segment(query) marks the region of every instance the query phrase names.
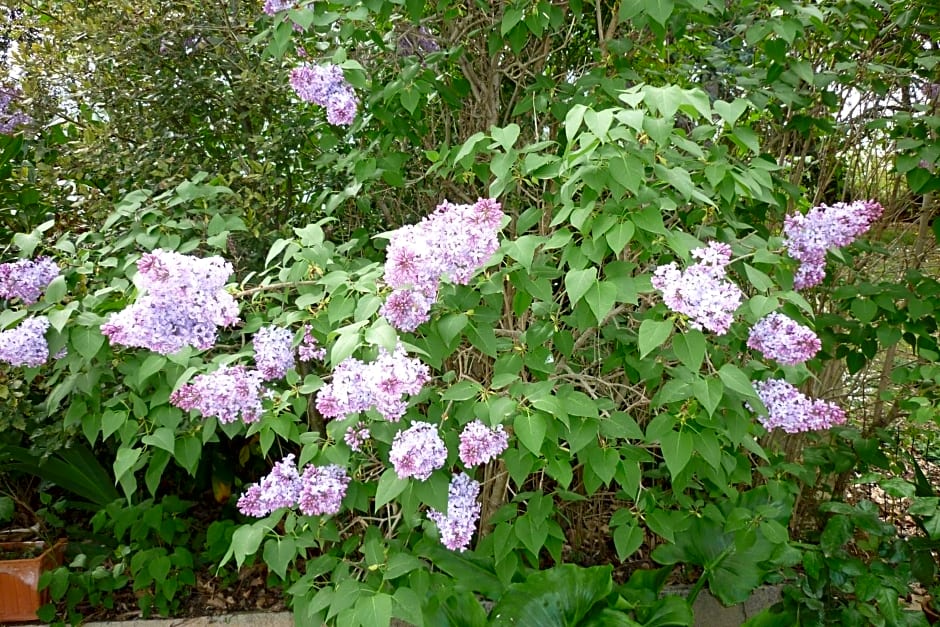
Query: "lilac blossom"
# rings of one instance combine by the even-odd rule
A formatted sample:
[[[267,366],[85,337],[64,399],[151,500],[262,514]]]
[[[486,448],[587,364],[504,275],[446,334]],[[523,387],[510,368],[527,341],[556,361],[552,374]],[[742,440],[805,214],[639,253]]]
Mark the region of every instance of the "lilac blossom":
[[[821,205],[813,208],[805,214],[797,213],[787,215],[784,224],[784,243],[789,255],[800,263],[794,278],[794,288],[798,290],[812,287],[820,283],[825,276],[825,257],[828,249],[846,246],[851,243],[859,236],[869,230],[871,226],[883,213],[883,207],[877,201],[867,200],[848,203],[839,202],[831,206]]]
[[[380,312],[394,328],[404,331],[412,331],[429,319],[430,308],[436,300],[442,275],[455,284],[466,285],[477,270],[482,267],[499,246],[498,235],[503,216],[500,203],[491,199],[480,199],[472,205],[457,205],[444,201],[431,214],[415,225],[407,225],[390,233],[383,279],[393,290]]]
[[[305,515],[329,515],[336,514],[339,510],[347,489],[350,479],[345,469],[337,465],[329,465],[320,467],[309,465],[305,469],[300,480],[301,485],[297,501],[300,511]]]
[[[31,116],[19,109],[19,101],[23,95],[21,89],[15,85],[0,83],[0,134],[5,135],[9,135],[15,132],[20,128],[33,122]]]
[[[188,345],[202,350],[210,348],[216,343],[218,327],[232,325],[238,321],[238,307],[231,295],[223,288],[232,271],[232,265],[217,256],[204,259],[158,249],[138,260],[137,282],[142,292],[135,302],[121,311],[112,314],[100,328],[113,344],[146,348],[162,354],[173,354]]]
[[[274,465],[271,472],[257,483],[250,485],[237,502],[238,510],[247,516],[262,517],[278,509],[295,506],[301,493],[302,484],[300,476],[294,462],[295,458],[294,454],[290,454]]]
[[[479,420],[474,420],[466,425],[460,435],[459,452],[460,459],[466,466],[471,467],[485,463],[499,456],[508,446],[508,436],[501,424],[492,429],[486,426]]]
[[[263,12],[270,16],[274,16],[279,12],[291,9],[296,6],[295,0],[265,0],[263,7]]]
[[[14,262],[0,264],[0,297],[7,299],[19,298],[23,304],[28,305],[35,303],[39,298],[44,290],[60,273],[59,267],[54,260],[48,257],[39,257],[33,260],[24,259]]]
[[[50,326],[49,320],[44,316],[34,316],[25,319],[17,327],[0,332],[0,360],[8,363],[13,366],[21,366],[38,367],[47,361],[49,357],[49,348],[44,334]]]
[[[407,406],[401,395],[417,395],[429,378],[428,367],[417,359],[408,357],[404,347],[399,345],[392,354],[383,349],[379,349],[379,356],[374,362],[366,363],[351,357],[339,364],[334,371],[331,382],[323,386],[318,393],[316,403],[317,410],[326,418],[336,418],[374,408],[388,420],[397,421],[404,415]]]
[[[780,428],[788,433],[797,433],[806,431],[826,429],[844,423],[846,419],[845,412],[834,403],[805,396],[796,387],[782,379],[772,379],[755,383],[754,386],[758,395],[768,411],[768,416],[759,415],[758,420],[769,430]]]
[[[310,325],[305,325],[304,330],[304,335],[298,348],[298,352],[300,360],[306,362],[314,360],[323,360],[326,355],[326,350],[321,346],[312,334],[312,329]]]
[[[327,119],[332,125],[350,125],[354,121],[359,102],[351,85],[346,81],[342,69],[335,64],[317,65],[305,63],[292,70],[289,81],[297,96],[302,100],[316,104],[327,109]]]
[[[766,358],[774,360],[784,365],[793,366],[804,362],[812,358],[821,348],[821,341],[812,329],[800,324],[783,314],[775,312],[764,317],[752,327],[747,343],[748,347],[761,352]]]
[[[347,428],[344,434],[344,441],[353,451],[360,452],[365,442],[371,438],[371,433],[364,422],[359,421],[355,426],[351,426]]]
[[[244,423],[252,423],[259,420],[262,413],[263,377],[258,371],[246,369],[243,365],[223,366],[208,374],[199,375],[190,383],[185,384],[171,394],[170,403],[185,410],[197,410],[205,417],[217,417],[221,423],[231,423],[241,418]]]
[[[413,477],[423,481],[430,477],[431,473],[445,464],[447,457],[447,450],[444,442],[438,433],[437,427],[427,422],[415,422],[411,427],[396,434],[390,451],[389,458],[398,477],[402,479]]]
[[[450,550],[462,552],[468,548],[481,512],[481,506],[477,499],[481,489],[481,484],[462,472],[453,477],[449,485],[447,515],[431,508],[427,515],[438,527],[442,544]]]
[[[674,262],[657,267],[651,280],[653,287],[661,291],[666,305],[673,311],[687,316],[691,319],[690,326],[696,329],[704,328],[719,335],[726,334],[733,320],[733,313],[741,304],[743,294],[738,286],[727,278],[725,268],[730,263],[731,255],[730,245],[712,241],[706,247],[694,249],[690,254],[698,260],[681,272]]]
[[[287,329],[272,325],[260,328],[253,338],[253,346],[255,353],[255,362],[260,373],[265,380],[281,379],[295,365],[292,344],[293,334]]]

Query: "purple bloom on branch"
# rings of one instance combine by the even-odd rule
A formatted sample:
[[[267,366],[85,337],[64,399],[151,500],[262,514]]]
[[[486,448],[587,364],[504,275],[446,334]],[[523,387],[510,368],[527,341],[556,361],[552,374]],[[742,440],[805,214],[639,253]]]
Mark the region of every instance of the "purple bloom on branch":
[[[416,422],[408,429],[397,433],[393,441],[389,458],[399,478],[404,479],[412,477],[423,481],[430,477],[431,473],[446,464],[447,452],[445,444],[434,425],[426,422]]]
[[[28,305],[35,303],[41,295],[43,290],[59,275],[60,271],[54,260],[48,257],[39,257],[33,260],[24,259],[14,262],[0,264],[0,297],[7,299],[19,298],[23,304]]]
[[[801,263],[794,277],[794,288],[798,290],[815,286],[825,278],[825,258],[827,249],[846,246],[854,241],[860,235],[869,230],[871,226],[883,213],[883,207],[876,201],[868,200],[849,203],[840,202],[831,206],[821,205],[813,208],[805,214],[797,213],[787,215],[784,224],[784,243],[790,256]]]
[[[344,442],[354,451],[359,452],[366,441],[371,438],[371,433],[366,424],[360,421],[354,426],[348,427],[344,434]]]
[[[689,316],[693,328],[700,329],[704,328],[719,335],[726,333],[733,320],[733,313],[741,304],[743,294],[738,286],[727,278],[725,268],[730,263],[731,250],[728,245],[711,241],[707,247],[695,249],[690,255],[699,260],[680,272],[675,262],[657,267],[651,280],[653,287],[661,291],[666,305],[673,311]]]
[[[193,381],[182,386],[170,395],[170,403],[185,410],[197,410],[206,418],[213,416],[218,418],[221,423],[231,423],[241,418],[246,424],[258,421],[263,411],[261,398],[264,392],[262,375],[258,371],[248,370],[243,365],[229,366],[222,365],[214,372],[195,377]]]
[[[781,379],[771,379],[766,381],[756,382],[754,386],[758,395],[768,411],[768,416],[759,415],[758,420],[769,430],[780,428],[788,433],[797,433],[806,431],[826,429],[844,423],[846,419],[845,412],[834,403],[805,396],[795,386]]]
[[[319,345],[317,340],[312,334],[312,329],[309,324],[304,326],[304,335],[298,348],[298,352],[300,360],[306,362],[314,360],[323,360],[326,355],[326,349]]]
[[[32,120],[31,116],[20,110],[18,101],[22,98],[22,91],[18,86],[9,84],[0,83],[0,134],[5,135],[9,135],[14,133],[21,127],[30,124]]]
[[[329,515],[336,514],[339,510],[347,489],[350,479],[345,469],[337,465],[329,465],[320,467],[309,465],[305,469],[301,477],[298,504],[300,511],[305,515]]]
[[[44,335],[50,326],[49,320],[44,316],[34,316],[25,319],[17,327],[0,332],[0,360],[8,363],[13,366],[21,366],[38,367],[47,361],[49,356],[48,344]]]
[[[499,456],[508,446],[508,436],[501,424],[494,429],[490,429],[479,420],[474,420],[466,425],[460,435],[459,454],[460,459],[466,466],[471,467],[485,463]]]
[[[280,379],[295,365],[292,344],[293,334],[288,330],[274,325],[260,328],[253,338],[253,345],[255,353],[255,361],[258,369],[264,379],[269,380]]]
[[[783,314],[775,312],[764,317],[751,329],[747,343],[747,347],[760,351],[767,358],[775,360],[784,365],[797,365],[810,359],[821,349],[821,342],[817,335],[809,328],[800,324]]]
[[[251,485],[239,499],[237,505],[239,511],[246,515],[257,517],[262,517],[278,509],[285,507],[293,507],[297,502],[301,489],[301,479],[294,462],[295,458],[294,454],[290,454],[274,465],[271,472],[257,483]]]
[[[339,66],[332,64],[322,66],[305,63],[292,70],[289,81],[292,88],[300,99],[326,108],[328,121],[332,124],[341,125],[350,125],[354,121],[359,101],[352,87],[346,80],[342,70]]]
[[[431,508],[428,513],[428,517],[438,526],[442,544],[451,550],[462,552],[468,548],[481,512],[481,506],[477,501],[480,491],[480,483],[463,473],[459,473],[452,478],[448,492],[448,506],[446,515]]]
[[[295,0],[265,0],[263,7],[263,11],[270,16],[274,16],[279,12],[293,8],[296,6]]]

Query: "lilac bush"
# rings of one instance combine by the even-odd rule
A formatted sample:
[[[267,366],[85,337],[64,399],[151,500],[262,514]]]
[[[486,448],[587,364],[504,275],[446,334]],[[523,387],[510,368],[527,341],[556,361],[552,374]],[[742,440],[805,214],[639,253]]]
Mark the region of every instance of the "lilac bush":
[[[442,544],[450,550],[462,552],[468,548],[481,512],[481,507],[478,501],[481,485],[467,474],[458,473],[451,480],[448,491],[448,503],[446,515],[432,508],[428,512],[428,518],[434,522],[438,527]]]
[[[872,200],[860,200],[849,203],[838,202],[831,206],[821,205],[813,208],[805,214],[795,213],[786,216],[783,231],[785,238],[784,243],[790,256],[800,263],[794,278],[794,288],[798,290],[810,288],[820,283],[825,276],[825,256],[828,249],[850,245],[859,235],[868,231],[872,225],[883,214],[883,208],[880,203]]]
[[[726,244],[711,241],[706,247],[694,249],[690,254],[699,261],[680,271],[675,262],[657,267],[651,280],[653,287],[661,291],[666,305],[673,311],[687,316],[691,319],[690,326],[696,329],[706,329],[720,336],[727,332],[733,320],[733,314],[741,303],[743,295],[739,287],[727,278],[725,268],[731,261],[731,248]]]
[[[54,260],[48,257],[39,257],[33,260],[25,259],[14,262],[0,264],[0,298],[11,300],[17,298],[25,305],[33,304],[39,299],[43,291],[60,273],[60,269]]]
[[[761,352],[765,358],[772,359],[784,365],[797,365],[810,359],[821,349],[821,342],[817,335],[809,328],[796,322],[784,314],[775,312],[766,316],[757,322],[751,330],[747,342],[748,347]]]
[[[45,334],[51,324],[46,316],[33,316],[25,319],[17,326],[12,329],[0,331],[0,361],[4,361],[12,366],[22,366],[37,367],[45,363],[49,357],[49,349]]]

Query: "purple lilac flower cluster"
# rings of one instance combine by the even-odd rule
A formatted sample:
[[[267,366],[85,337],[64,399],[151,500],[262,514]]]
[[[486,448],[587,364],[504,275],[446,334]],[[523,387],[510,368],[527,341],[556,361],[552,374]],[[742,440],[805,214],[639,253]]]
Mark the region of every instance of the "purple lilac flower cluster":
[[[508,446],[508,435],[501,424],[494,429],[490,429],[479,420],[474,420],[466,425],[460,435],[459,452],[460,459],[468,468],[485,463],[499,456]]]
[[[811,359],[821,348],[820,340],[813,330],[795,321],[783,314],[775,312],[764,317],[751,329],[747,343],[748,348],[760,351],[765,358],[772,359],[784,365],[796,365]]]
[[[258,329],[253,339],[253,346],[255,353],[255,362],[263,379],[268,380],[281,379],[295,364],[292,344],[293,334],[287,329],[272,325]]]
[[[350,480],[345,469],[337,465],[317,466],[307,465],[301,474],[296,468],[294,455],[290,454],[274,465],[271,472],[257,483],[249,486],[239,499],[237,505],[239,511],[248,516],[262,517],[280,508],[297,506],[304,515],[334,514],[338,512]]]
[[[427,515],[438,527],[442,544],[451,550],[462,552],[468,548],[474,531],[481,512],[481,506],[477,501],[480,491],[481,484],[462,472],[453,477],[449,485],[447,515],[431,508]]]
[[[457,284],[466,285],[474,274],[498,248],[498,234],[503,216],[500,203],[492,199],[480,199],[472,205],[455,205],[446,201],[440,204],[433,213],[416,225],[407,225],[391,233],[386,254],[384,281],[393,289],[380,312],[394,328],[404,331],[412,331],[429,319],[429,310],[437,298],[439,282],[442,275]]]
[[[336,514],[339,510],[347,489],[350,479],[345,469],[335,464],[319,467],[308,464],[301,477],[301,485],[298,500],[298,507],[303,515],[327,515]]]
[[[340,67],[331,63],[324,66],[305,63],[292,70],[290,77],[290,84],[300,99],[322,106],[327,109],[327,120],[334,125],[351,125],[355,118],[359,102],[354,90],[346,80]]]
[[[266,0],[263,6],[263,10],[268,16],[273,16],[282,11],[294,8],[296,4],[295,0]]]
[[[720,336],[727,332],[733,320],[733,313],[740,306],[743,295],[739,287],[727,278],[725,268],[731,261],[731,247],[725,244],[712,241],[706,247],[694,249],[691,254],[697,261],[681,272],[674,262],[657,267],[651,280],[653,287],[661,291],[666,305],[672,310],[690,317],[692,327],[698,329],[706,328]]]
[[[39,257],[34,260],[23,259],[15,262],[0,264],[0,297],[7,299],[19,298],[23,304],[28,305],[35,303],[41,295],[43,290],[59,275],[60,270],[54,260],[48,257]]]
[[[423,386],[429,379],[429,368],[418,359],[408,357],[404,347],[399,345],[392,354],[381,348],[378,357],[374,362],[368,363],[349,357],[334,369],[332,381],[321,388],[317,395],[316,406],[319,412],[327,418],[335,418],[368,410],[374,406],[387,420],[398,421],[404,414],[408,405],[402,398],[402,394],[413,395],[418,394]]]
[[[344,434],[344,442],[354,451],[359,452],[366,441],[371,438],[371,433],[365,423],[360,421],[355,426],[351,426],[347,428]]]
[[[758,419],[767,429],[780,428],[789,433],[796,433],[813,430],[825,429],[844,423],[846,419],[845,412],[834,403],[805,396],[794,386],[782,379],[771,379],[755,383],[755,390],[768,411],[768,416],[759,415]]]
[[[306,362],[314,360],[323,360],[326,355],[326,350],[321,346],[312,334],[312,329],[310,325],[305,325],[305,330],[304,335],[298,348],[298,352],[300,360]]]
[[[426,422],[415,422],[411,427],[396,434],[392,444],[389,458],[398,477],[402,479],[413,477],[422,481],[427,479],[434,470],[443,467],[447,458],[447,450],[445,444],[434,425]]]
[[[48,345],[44,335],[50,326],[49,320],[44,316],[34,316],[25,319],[17,327],[0,332],[0,360],[8,363],[13,366],[22,366],[37,367],[46,362],[49,356]]]
[[[32,120],[31,116],[19,109],[18,102],[22,97],[22,92],[18,86],[9,84],[0,83],[0,134],[6,135],[13,134],[19,128],[29,124]]]
[[[801,263],[794,277],[794,288],[798,290],[812,287],[820,283],[825,276],[825,256],[828,249],[846,246],[854,241],[860,235],[866,232],[883,213],[883,208],[880,203],[871,200],[846,203],[837,203],[831,206],[821,205],[813,208],[806,214],[795,213],[786,216],[783,230],[785,238],[784,243],[790,256]]]
[[[188,345],[203,349],[211,348],[216,343],[218,327],[232,325],[238,321],[238,307],[231,295],[224,290],[224,285],[233,271],[231,264],[216,256],[204,259],[159,249],[143,256],[138,262],[138,283],[143,292],[133,304],[121,311],[111,315],[106,323],[101,326],[102,333],[109,337],[111,344],[141,347],[163,354],[173,354]]]
[[[262,413],[263,377],[258,371],[246,369],[243,365],[229,366],[223,365],[213,372],[195,377],[191,383],[185,384],[171,394],[170,403],[185,410],[197,410],[205,417],[217,417],[221,423],[232,423],[240,418],[246,423],[252,423],[259,420]]]

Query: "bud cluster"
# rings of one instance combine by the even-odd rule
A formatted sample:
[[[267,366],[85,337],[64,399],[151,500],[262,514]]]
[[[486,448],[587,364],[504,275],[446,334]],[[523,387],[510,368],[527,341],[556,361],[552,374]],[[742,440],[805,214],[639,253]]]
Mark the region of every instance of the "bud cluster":
[[[785,237],[784,242],[790,256],[801,263],[794,277],[794,288],[798,290],[812,287],[820,283],[825,276],[825,256],[828,249],[846,246],[853,242],[858,236],[869,230],[871,226],[884,212],[881,203],[871,200],[846,203],[840,202],[831,206],[821,205],[813,208],[805,214],[797,213],[786,215],[783,232]]]
[[[765,358],[772,359],[782,364],[793,366],[804,362],[812,358],[821,348],[821,341],[812,329],[800,324],[783,314],[775,312],[764,317],[751,329],[747,343],[748,347],[761,352]]]
[[[417,395],[429,378],[429,368],[417,358],[409,358],[403,346],[399,345],[392,354],[380,348],[378,358],[369,364],[355,358],[347,358],[335,368],[331,382],[319,389],[316,401],[317,410],[326,418],[337,418],[353,413],[363,412],[373,407],[387,420],[398,421],[405,413],[407,406],[401,395]]]
[[[428,517],[438,526],[442,544],[451,550],[462,552],[468,548],[481,513],[481,506],[477,500],[481,489],[481,484],[462,472],[453,477],[449,485],[447,515],[431,508],[428,513]]]
[[[393,290],[380,312],[394,328],[404,331],[412,331],[429,319],[430,308],[436,301],[441,275],[456,284],[466,285],[474,274],[498,248],[498,234],[503,216],[500,203],[491,199],[480,199],[472,205],[455,205],[444,200],[433,213],[416,225],[407,225],[391,232],[386,253],[384,280]]]
[[[232,325],[238,321],[238,307],[231,295],[223,288],[233,270],[231,264],[216,256],[203,259],[174,252],[157,249],[139,259],[137,280],[142,293],[134,303],[119,312],[111,314],[107,322],[101,326],[102,333],[110,339],[111,344],[147,348],[160,354],[173,354],[188,345],[203,349],[211,348],[216,343],[218,327]]]
[[[348,126],[354,122],[359,102],[353,88],[346,80],[340,67],[334,64],[316,65],[305,63],[292,70],[289,81],[297,96],[302,100],[316,104],[327,109],[327,119],[331,124]]]
[[[731,255],[730,245],[712,241],[706,247],[694,249],[690,254],[699,260],[680,272],[675,262],[657,267],[651,280],[653,287],[663,292],[663,301],[671,310],[689,317],[693,328],[700,329],[704,328],[719,335],[726,334],[733,320],[733,314],[742,302],[743,294],[738,286],[727,278],[725,268],[730,263]]]

